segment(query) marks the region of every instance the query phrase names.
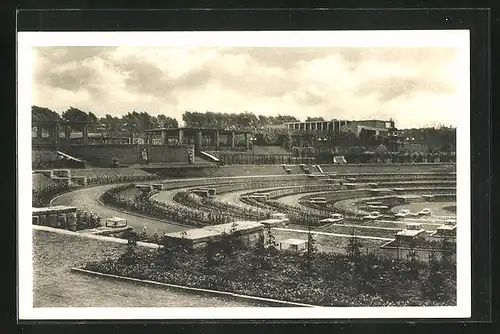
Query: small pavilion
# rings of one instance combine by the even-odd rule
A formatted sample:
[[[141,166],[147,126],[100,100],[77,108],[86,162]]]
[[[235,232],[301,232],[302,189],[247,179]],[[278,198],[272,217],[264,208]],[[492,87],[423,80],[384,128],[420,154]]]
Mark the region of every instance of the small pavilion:
[[[182,128],[163,128],[146,130],[146,142],[151,144],[155,143],[162,144],[168,144],[173,142],[179,144],[193,144],[196,149],[214,150],[217,151],[223,147],[232,150],[250,150],[251,146],[251,133],[247,131],[203,128],[184,127]],[[243,143],[237,143],[235,139],[238,135],[244,137]]]
[[[82,145],[89,145],[89,129],[88,129],[90,122],[78,122],[58,121],[52,120],[54,121],[33,121],[32,127],[36,128],[36,136],[34,142],[37,144],[50,144],[57,145],[61,144],[61,129],[64,129],[64,133],[63,138],[65,143],[70,143],[71,137],[71,127],[76,125],[83,126],[82,133]],[[48,142],[45,141],[43,134],[44,129],[48,131]]]

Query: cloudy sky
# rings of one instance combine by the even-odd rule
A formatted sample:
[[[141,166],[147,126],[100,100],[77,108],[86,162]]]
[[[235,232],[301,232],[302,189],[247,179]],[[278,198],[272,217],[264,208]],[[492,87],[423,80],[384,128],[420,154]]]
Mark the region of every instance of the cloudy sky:
[[[217,48],[201,47],[74,47],[33,47],[34,62],[33,71],[33,104],[60,112],[71,106],[103,116],[107,114],[118,116],[131,111],[145,111],[153,115],[163,114],[180,119],[184,111],[242,112],[247,111],[264,115],[289,114],[304,120],[307,116],[321,116],[327,119],[395,119],[397,127],[402,128],[442,124],[456,126],[457,111],[457,82],[459,78],[456,49],[435,47],[407,48],[322,47],[316,48],[283,47],[279,48],[259,47],[223,47]]]

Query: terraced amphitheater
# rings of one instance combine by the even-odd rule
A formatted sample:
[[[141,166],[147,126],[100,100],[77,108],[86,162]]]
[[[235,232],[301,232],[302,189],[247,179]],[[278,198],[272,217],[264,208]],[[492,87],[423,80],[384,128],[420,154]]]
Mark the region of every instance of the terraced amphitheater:
[[[398,258],[408,256],[416,247],[421,259],[429,257],[439,239],[439,230],[447,220],[456,220],[456,215],[449,208],[455,206],[456,174],[454,165],[424,165],[390,165],[316,166],[294,165],[270,166],[226,166],[206,169],[204,177],[171,178],[160,173],[128,168],[126,173],[108,169],[78,170],[71,171],[73,175],[86,177],[87,185],[66,184],[62,187],[46,177],[35,174],[38,189],[36,203],[49,202],[51,206],[71,206],[98,216],[103,220],[112,217],[121,217],[146,243],[159,243],[159,236],[188,232],[196,228],[207,228],[231,223],[250,222],[259,222],[265,226],[268,232],[265,237],[267,243],[271,234],[277,245],[293,240],[307,240],[312,236],[319,252],[344,255],[353,237],[357,239],[362,252],[372,252]],[[397,237],[416,224],[423,233],[415,243]],[[34,240],[44,237],[43,231],[35,231]],[[402,217],[396,216],[402,210],[410,210],[409,215]],[[94,233],[95,228],[75,232],[81,234]],[[418,215],[423,209],[430,209],[430,214]],[[126,234],[114,233],[117,238],[127,238]],[[285,219],[274,219],[277,215],[286,216]],[[376,210],[379,216],[370,217]]]
[[[439,208],[454,205],[456,189],[456,173],[450,165],[429,166],[429,171],[415,172],[413,165],[403,166],[385,166],[386,172],[373,172],[369,166],[352,166],[354,173],[344,167],[340,171],[338,166],[320,166],[321,172],[311,172],[316,166],[290,166],[230,166],[207,172],[208,177],[147,181],[147,176],[137,182],[121,182],[117,185],[102,185],[75,190],[59,196],[52,201],[51,205],[70,205],[108,217],[114,215],[120,215],[126,218],[129,225],[139,232],[145,230],[149,232],[168,233],[190,228],[239,221],[262,221],[277,213],[285,213],[289,220],[288,228],[301,231],[311,228],[315,231],[349,236],[353,231],[356,235],[390,239],[409,222],[419,221],[430,234],[446,219],[455,217],[449,210],[445,216]],[[409,217],[402,220],[395,219],[393,212],[408,208],[420,211],[423,207],[432,209],[435,213],[430,217]],[[135,187],[138,183],[161,184],[161,190],[155,190],[145,195]],[[343,214],[344,220],[337,224],[320,222],[333,214]],[[362,218],[372,211],[382,211],[379,219],[368,220]],[[321,197],[323,203],[315,203],[311,199]],[[376,202],[380,205],[370,206],[365,203]],[[211,189],[213,194],[208,194],[206,189]],[[91,171],[86,172],[92,177]]]

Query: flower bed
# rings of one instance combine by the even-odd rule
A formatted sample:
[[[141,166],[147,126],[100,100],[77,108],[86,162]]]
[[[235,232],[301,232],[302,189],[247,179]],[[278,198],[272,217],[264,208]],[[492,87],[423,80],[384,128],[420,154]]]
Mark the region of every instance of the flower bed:
[[[184,208],[179,206],[171,205],[143,196],[138,196],[133,198],[123,195],[125,190],[135,187],[131,184],[129,185],[124,185],[112,188],[105,192],[100,198],[103,203],[114,207],[132,212],[143,214],[147,216],[162,220],[168,220],[177,222],[196,227],[204,226],[208,224],[218,224],[230,222],[228,216],[221,211],[209,212],[196,212],[188,208]]]
[[[45,207],[50,205],[50,201],[57,195],[73,188],[67,184],[59,183],[49,183],[33,189],[32,194],[32,207]]]
[[[106,175],[92,175],[87,177],[87,184],[92,184],[97,185],[101,184],[120,183],[130,182],[145,181],[149,181],[156,180],[160,179],[160,176],[154,174],[150,174],[136,173],[137,174],[123,175],[118,174]]]
[[[456,279],[455,266],[446,266],[436,262],[414,262],[384,258],[370,254],[357,257],[339,254],[323,253],[313,253],[309,256],[293,253],[276,251],[271,248],[242,249],[229,253],[219,252],[215,254],[209,251],[189,253],[182,249],[174,249],[144,250],[129,246],[126,252],[117,258],[111,258],[98,262],[89,262],[83,268],[89,270],[110,274],[194,287],[210,289],[301,303],[325,306],[436,306],[456,304]]]
[[[182,191],[173,196],[175,201],[184,205],[192,208],[192,210],[199,210],[207,212],[207,210],[216,211],[220,211],[228,214],[228,216],[244,220],[256,220],[268,218],[268,212],[262,210],[246,208],[241,207],[227,203],[219,202],[212,198],[206,198],[190,193]]]

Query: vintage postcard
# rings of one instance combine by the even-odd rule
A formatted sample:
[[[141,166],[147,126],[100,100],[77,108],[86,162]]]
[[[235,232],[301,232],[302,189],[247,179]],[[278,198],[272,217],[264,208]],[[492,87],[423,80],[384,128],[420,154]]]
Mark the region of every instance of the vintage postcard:
[[[469,36],[468,30],[407,31],[141,32],[24,32],[18,33],[18,148],[19,186],[19,320],[42,319],[264,319],[465,318],[471,315]]]

